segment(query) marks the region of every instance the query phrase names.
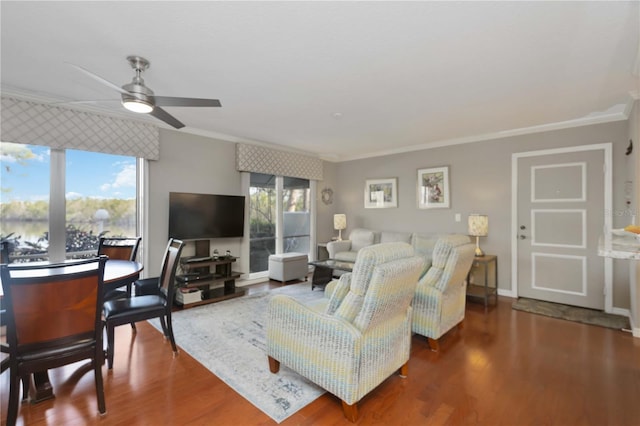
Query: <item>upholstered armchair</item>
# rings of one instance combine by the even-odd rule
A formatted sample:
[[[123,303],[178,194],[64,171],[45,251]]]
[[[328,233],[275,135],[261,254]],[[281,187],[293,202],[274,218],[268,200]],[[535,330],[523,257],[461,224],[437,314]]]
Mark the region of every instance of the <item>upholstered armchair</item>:
[[[412,331],[427,338],[432,351],[439,351],[438,339],[447,332],[457,325],[461,327],[464,319],[466,299],[466,278],[474,258],[474,246],[467,235],[452,234],[439,236],[436,240],[424,239],[422,244],[419,237],[414,238],[413,244],[416,254],[424,257],[427,268],[417,284],[413,305],[413,314]],[[429,241],[436,241],[434,245]]]
[[[353,422],[358,418],[357,402],[364,396],[399,369],[402,376],[406,375],[410,351],[412,310],[410,305],[418,278],[424,267],[422,258],[414,256],[412,246],[406,243],[388,243],[363,248],[359,250],[352,273],[344,273],[335,284],[330,298],[323,309],[308,307],[292,298],[282,295],[273,296],[268,307],[267,336],[267,351],[271,372],[277,373],[281,363],[302,375],[341,399],[345,416]]]

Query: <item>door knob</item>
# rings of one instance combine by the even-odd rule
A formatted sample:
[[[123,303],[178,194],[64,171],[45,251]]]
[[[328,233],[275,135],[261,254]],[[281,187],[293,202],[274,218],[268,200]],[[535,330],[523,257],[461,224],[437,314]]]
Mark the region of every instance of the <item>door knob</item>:
[[[525,235],[521,235],[518,237],[522,240],[526,239],[526,236]]]
[[[522,225],[520,227],[521,230],[525,230],[526,228],[526,226]]]

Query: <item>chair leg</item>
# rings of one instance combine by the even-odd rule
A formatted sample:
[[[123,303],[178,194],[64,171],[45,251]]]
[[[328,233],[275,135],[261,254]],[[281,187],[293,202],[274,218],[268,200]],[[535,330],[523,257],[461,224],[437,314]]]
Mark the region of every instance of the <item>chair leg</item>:
[[[98,404],[98,410],[101,416],[102,415],[106,414],[106,408],[104,390],[102,372],[102,364],[100,361],[101,357],[100,354],[96,354],[96,356],[93,361],[94,371],[95,385]],[[100,350],[102,348],[97,348]]]
[[[168,314],[167,315],[167,321],[166,319],[167,324],[167,328],[168,336],[170,340],[174,354],[177,354],[178,352],[173,332],[172,325],[171,317],[170,313]]]
[[[113,369],[114,349],[114,326],[107,323],[106,330],[107,328],[107,359],[108,369]]]
[[[26,402],[29,398],[30,382],[30,375],[26,375],[21,378],[23,391],[22,392],[22,402]]]
[[[7,412],[7,426],[15,426],[18,414],[19,402],[19,388],[21,377],[14,371],[10,371],[10,379],[9,402]]]
[[[278,373],[280,366],[280,362],[270,356],[268,356],[269,368],[271,373],[276,374],[274,373]]]
[[[437,339],[428,338],[428,343],[432,351],[437,352],[439,351],[439,343]]]
[[[343,412],[346,418],[352,422],[356,422],[358,418],[358,412],[357,403],[352,404],[350,405],[343,401],[342,402]]]
[[[137,333],[137,331],[136,326],[134,322],[133,322],[131,323],[130,323],[133,333]]]
[[[164,337],[167,338],[168,336],[168,331],[166,322],[164,316],[161,316],[159,319],[163,333]]]
[[[405,378],[407,377],[408,373],[408,360],[406,363],[402,365],[399,371],[399,373],[400,377]]]

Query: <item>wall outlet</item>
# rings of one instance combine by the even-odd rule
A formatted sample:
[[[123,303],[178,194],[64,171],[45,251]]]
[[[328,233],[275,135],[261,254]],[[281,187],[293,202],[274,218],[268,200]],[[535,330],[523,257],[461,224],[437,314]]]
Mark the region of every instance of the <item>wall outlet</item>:
[[[461,215],[460,213],[456,213],[455,216],[455,222],[461,222]]]

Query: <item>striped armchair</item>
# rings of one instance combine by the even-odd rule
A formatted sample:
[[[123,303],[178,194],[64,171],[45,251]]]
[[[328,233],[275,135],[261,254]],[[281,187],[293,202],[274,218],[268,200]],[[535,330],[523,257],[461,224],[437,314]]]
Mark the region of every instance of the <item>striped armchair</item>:
[[[322,312],[312,309],[287,296],[277,295],[272,298],[268,308],[267,333],[267,351],[271,373],[278,373],[280,362],[304,376],[341,399],[345,416],[352,421],[356,421],[358,416],[357,403],[361,398],[398,370],[403,377],[407,372],[411,338],[411,303],[419,276],[423,268],[423,259],[413,255],[413,248],[408,243],[386,243],[363,248],[358,253],[352,273],[343,274],[335,286],[326,306]]]
[[[413,315],[412,328],[413,332],[427,337],[430,346],[433,351],[439,351],[438,339],[444,334],[455,326],[462,327],[462,323],[465,313],[466,291],[466,278],[474,258],[474,246],[467,235],[452,234],[439,236],[435,242],[435,246],[430,247],[426,238],[422,246],[418,238],[413,241],[416,254],[424,257],[427,264],[431,263],[424,274],[419,280],[413,302]]]

